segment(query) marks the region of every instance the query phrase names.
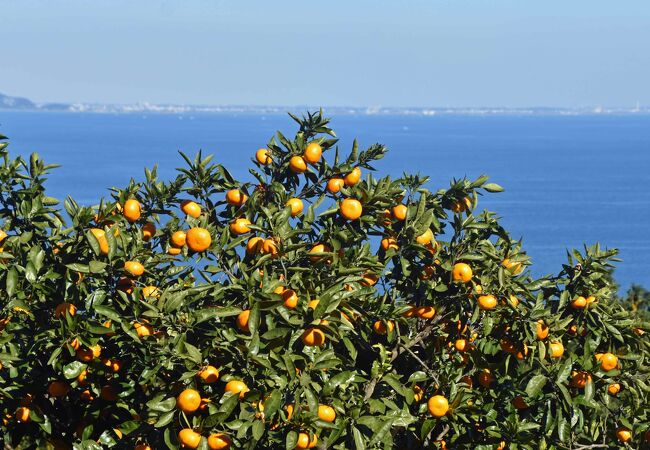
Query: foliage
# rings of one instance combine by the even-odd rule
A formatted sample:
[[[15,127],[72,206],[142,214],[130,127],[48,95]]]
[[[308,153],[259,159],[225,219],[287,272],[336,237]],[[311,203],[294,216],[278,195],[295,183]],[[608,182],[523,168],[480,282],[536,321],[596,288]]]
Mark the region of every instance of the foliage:
[[[180,429],[194,429],[203,437],[188,447],[220,448],[206,438],[219,431],[228,435],[235,449],[305,448],[310,442],[323,449],[457,448],[462,449],[565,449],[600,444],[600,448],[639,447],[647,436],[650,349],[648,321],[622,307],[608,276],[617,252],[595,246],[572,252],[557,276],[533,279],[521,242],[513,241],[494,213],[477,209],[480,196],[503,189],[486,178],[453,180],[449,188],[429,192],[425,175],[375,178],[372,164],[387,152],[379,143],[361,152],[356,142],[348,155],[342,155],[327,120],[321,112],[293,118],[300,128],[292,140],[278,132],[267,145],[268,155],[252,159],[252,182],[239,182],[210,156],[183,157],[187,164],[172,181],[160,181],[156,169],[146,170],[144,182],[132,182],[92,208],[66,198],[63,212],[45,193],[44,183],[51,168],[38,157],[12,159],[1,144],[0,195],[2,224],[0,261],[0,439],[8,448],[147,448],[178,448]],[[204,227],[212,237],[207,251],[192,251],[201,240],[187,233],[185,246],[172,239],[174,231]],[[242,380],[250,390],[237,394],[226,390],[226,382]],[[200,392],[200,406],[189,399],[175,400],[187,388]],[[209,365],[219,369],[219,381],[196,376]],[[632,431],[632,441],[623,445],[614,434],[622,426]],[[145,273],[125,272],[126,261],[140,261]],[[357,207],[342,198],[358,199],[363,208],[360,218],[348,220]],[[288,199],[300,198],[305,208],[294,216]],[[605,369],[603,352],[619,358],[610,371]],[[303,173],[297,157],[316,159]],[[341,178],[340,191],[326,188],[332,178]],[[237,217],[250,220],[248,228],[231,225]],[[333,407],[336,415],[319,414],[319,405]],[[307,329],[323,344],[307,345]],[[610,384],[619,383],[620,393],[608,394]],[[565,353],[552,358],[561,341]],[[581,371],[587,381],[579,388]]]

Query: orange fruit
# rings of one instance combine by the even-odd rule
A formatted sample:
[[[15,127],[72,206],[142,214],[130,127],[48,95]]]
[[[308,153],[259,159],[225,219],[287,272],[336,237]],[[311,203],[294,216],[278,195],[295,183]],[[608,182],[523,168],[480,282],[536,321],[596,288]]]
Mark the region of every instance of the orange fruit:
[[[181,209],[186,215],[191,217],[196,218],[200,217],[201,213],[201,206],[197,203],[190,200],[186,200],[181,203]]]
[[[618,383],[613,383],[608,386],[608,393],[613,396],[618,394],[619,393],[621,389],[621,385]]]
[[[48,392],[50,396],[55,397],[62,397],[67,395],[70,390],[69,384],[63,381],[54,381],[49,384],[48,388]]]
[[[208,448],[211,450],[226,450],[230,449],[232,442],[229,436],[223,433],[211,433],[208,438]]]
[[[632,438],[632,433],[628,428],[624,427],[619,427],[616,431],[616,436],[619,441],[625,443],[625,442],[629,442]]]
[[[168,254],[174,256],[179,254],[182,252],[182,248],[170,247],[167,251]]]
[[[89,389],[86,389],[81,392],[80,397],[83,400],[89,402],[94,400],[95,398],[92,393]]]
[[[519,299],[515,296],[514,295],[510,295],[508,300],[511,306],[512,306],[515,308],[517,307],[519,303]]]
[[[320,244],[316,244],[310,249],[309,254],[318,253],[327,253],[331,252],[331,248],[325,244],[322,244],[318,243]],[[309,259],[313,262],[317,262],[321,261],[321,260],[326,257],[320,256],[310,256]]]
[[[386,237],[381,240],[381,248],[385,251],[389,250],[390,249],[399,250],[399,246],[397,243],[396,239],[392,237]]]
[[[550,354],[551,358],[560,358],[563,356],[564,352],[564,347],[562,343],[558,341],[559,342],[551,342],[550,345]]]
[[[298,174],[304,173],[307,169],[307,166],[305,160],[300,156],[294,156],[290,158],[289,166],[290,170],[295,173]]]
[[[472,201],[469,197],[465,197],[461,200],[458,200],[453,203],[451,207],[451,210],[456,213],[460,213],[467,210],[471,209],[473,207],[473,203]]]
[[[144,241],[147,242],[154,236],[156,232],[156,225],[150,222],[147,222],[142,228],[142,236]]]
[[[433,239],[430,243],[425,245],[425,248],[426,246],[428,252],[432,255],[436,254],[439,250],[441,246],[439,243],[434,240]],[[434,260],[435,264],[440,265],[441,263],[439,259]]]
[[[105,385],[101,387],[100,392],[100,398],[106,401],[111,402],[116,402],[118,399],[118,395],[116,390],[113,386],[107,385]]]
[[[261,245],[261,252],[264,254],[270,254],[273,256],[277,256],[278,254],[278,247],[276,241],[273,239],[264,239]]]
[[[537,340],[542,340],[546,339],[549,333],[549,327],[545,324],[543,320],[537,320],[536,329]]]
[[[142,288],[141,294],[142,293],[143,298],[152,297],[159,297],[160,295],[160,291],[158,287],[156,286],[149,285]]]
[[[75,316],[77,311],[77,307],[74,305],[70,303],[65,302],[60,304],[55,308],[55,317],[58,318],[64,317],[67,313],[71,316]]]
[[[520,410],[528,408],[528,406],[524,399],[520,396],[516,396],[512,401],[512,405],[517,409]]]
[[[68,344],[75,350],[76,350],[80,348],[80,343],[78,339],[79,338],[75,338]]]
[[[262,148],[257,150],[255,157],[258,163],[262,165],[270,165],[272,162],[272,158],[269,150],[265,148]]]
[[[515,355],[518,360],[522,360],[527,356],[528,352],[528,348],[525,342],[514,352]]]
[[[80,349],[76,350],[76,358],[83,362],[89,362],[93,360],[93,353],[91,350],[87,349]]]
[[[436,417],[441,417],[445,416],[449,409],[448,401],[445,397],[440,395],[437,395],[432,397],[428,400],[427,405],[429,411],[432,416]]]
[[[340,206],[340,210],[341,214],[345,219],[350,220],[356,220],[360,218],[362,214],[363,210],[361,203],[357,200],[348,198],[341,202]]]
[[[344,177],[344,184],[347,186],[353,186],[357,184],[360,180],[361,178],[361,169],[358,167],[356,167]]]
[[[345,185],[344,179],[340,178],[331,178],[328,182],[326,187],[327,191],[333,194],[340,192],[340,191]]]
[[[207,229],[199,227],[188,229],[186,241],[187,245],[192,251],[197,252],[202,252],[208,249],[212,243],[212,239],[210,233]]]
[[[572,308],[577,309],[583,309],[585,308],[587,304],[586,300],[583,296],[579,296],[571,301],[571,304]]]
[[[20,407],[15,411],[15,416],[16,420],[20,423],[26,423],[30,421],[30,409],[26,407]]]
[[[286,408],[285,407],[287,414],[287,420],[290,420],[293,414],[294,408],[295,407],[291,404],[287,405]],[[299,369],[296,368],[296,374],[299,374]]]
[[[130,222],[134,222],[138,220],[141,216],[141,206],[138,200],[134,199],[130,199],[125,202],[123,209],[123,214],[126,219]]]
[[[392,332],[394,330],[395,326],[394,322],[390,320],[386,321],[378,320],[373,324],[373,330],[379,335],[385,335],[388,333]]]
[[[504,338],[500,340],[500,346],[502,350],[508,353],[514,354],[516,352],[516,348],[512,341],[508,338]]]
[[[199,446],[201,439],[201,435],[193,430],[188,428],[186,428],[181,430],[178,434],[178,438],[180,443],[182,447],[186,448],[195,449]]]
[[[432,242],[434,237],[433,233],[431,229],[427,229],[424,233],[416,237],[416,241],[418,244],[426,246]]]
[[[604,353],[598,360],[600,361],[601,369],[606,372],[615,369],[618,365],[618,357],[611,353]]]
[[[415,313],[419,318],[424,319],[432,319],[435,315],[436,312],[434,307],[430,306],[421,306],[416,309]]]
[[[152,447],[145,443],[140,443],[142,444],[137,444],[134,448],[134,450],[152,450]]]
[[[287,289],[282,292],[281,296],[284,303],[284,306],[290,309],[294,309],[297,306],[298,302],[298,297],[295,291],[291,290],[292,289]]]
[[[236,321],[237,328],[244,332],[250,332],[248,322],[249,322],[250,310],[244,310],[237,316]]]
[[[421,387],[417,386],[419,385],[415,385],[413,386],[414,400],[415,402],[419,402],[422,400],[424,393],[424,392]]]
[[[0,229],[0,243],[4,241],[8,236],[8,235],[5,231]]]
[[[495,308],[497,304],[497,302],[496,298],[492,295],[481,295],[483,296],[479,296],[478,301],[479,308],[485,310],[491,310]]]
[[[249,232],[252,230],[247,226],[251,224],[250,220],[243,218],[237,218],[231,222],[229,228],[231,233],[235,235],[241,235]]]
[[[191,389],[184,389],[177,397],[176,407],[182,411],[186,413],[191,413],[197,410],[201,403],[201,397],[198,391]]]
[[[596,298],[593,296],[589,296],[585,299],[586,301],[586,306],[587,306],[592,303],[596,302]]]
[[[308,302],[308,308],[312,309],[316,309],[319,303],[319,300],[317,299],[315,299]]]
[[[392,217],[396,220],[403,221],[406,219],[407,215],[408,209],[405,205],[401,204],[395,206],[391,209],[391,213]]]
[[[186,245],[187,236],[185,232],[181,230],[178,230],[173,233],[170,240],[172,245],[175,247],[180,248]]]
[[[125,277],[121,277],[118,282],[117,289],[124,292],[129,295],[133,293],[134,288],[135,284],[133,280],[130,278]]]
[[[325,342],[325,335],[323,331],[317,328],[310,327],[306,329],[303,333],[301,337],[303,344],[307,346],[322,346]]]
[[[235,206],[241,206],[248,200],[248,196],[238,189],[231,189],[226,194],[226,200],[228,204]]]
[[[318,408],[318,416],[320,420],[331,423],[335,421],[336,417],[336,413],[333,407],[326,405],[319,405]]]
[[[318,439],[314,434],[310,441],[310,434],[302,432],[298,434],[298,438],[295,449],[306,449],[315,447],[317,445]]]
[[[320,160],[322,153],[322,149],[320,145],[316,142],[310,142],[307,146],[303,154],[303,159],[311,164],[316,164]]]
[[[452,277],[455,282],[459,282],[468,283],[472,279],[473,273],[471,268],[468,264],[460,262],[462,263],[457,263],[453,266],[452,273]]]
[[[460,352],[464,352],[470,349],[471,345],[466,339],[457,339],[454,344],[455,349]]]
[[[289,206],[291,210],[291,217],[295,217],[301,214],[303,210],[304,206],[302,200],[301,200],[297,198],[292,198],[287,201],[286,206]]]
[[[147,323],[143,323],[135,322],[133,325],[134,329],[135,327],[136,332],[139,337],[144,337],[151,336],[153,333],[153,327]]]
[[[508,258],[507,258],[502,261],[502,266],[510,273],[514,275],[516,275],[520,274],[523,270],[523,266],[521,262],[512,261]]]
[[[217,381],[219,377],[219,371],[215,366],[208,365],[200,370],[197,375],[204,383],[208,384],[213,383]]]
[[[261,249],[264,239],[260,237],[251,237],[247,243],[246,248],[246,252],[247,254],[252,255],[261,251]]]
[[[232,380],[227,383],[225,387],[225,392],[230,392],[234,394],[239,395],[240,398],[244,398],[245,394],[250,391],[247,386],[243,381],[239,380]]]
[[[378,282],[379,278],[376,274],[368,272],[367,272],[363,274],[362,279],[360,283],[365,286],[373,286]]]
[[[98,344],[97,344],[90,347],[89,348],[94,358],[98,358],[101,354],[102,349],[100,345]]]
[[[407,318],[416,317],[417,315],[417,311],[418,307],[417,306],[409,305],[407,305],[411,307],[401,315]]]
[[[105,230],[97,228],[91,228],[90,231],[99,243],[100,249],[101,254],[107,255],[109,251],[109,246],[108,241],[105,235]]]
[[[135,277],[141,276],[144,272],[144,267],[140,262],[136,261],[126,261],[124,264],[124,268],[126,272]]]
[[[486,388],[490,388],[490,386],[494,383],[495,379],[490,370],[491,369],[484,369],[479,373],[478,380],[480,385]]]
[[[571,385],[578,388],[584,388],[589,381],[590,383],[592,379],[590,374],[584,371],[578,372],[572,372]]]

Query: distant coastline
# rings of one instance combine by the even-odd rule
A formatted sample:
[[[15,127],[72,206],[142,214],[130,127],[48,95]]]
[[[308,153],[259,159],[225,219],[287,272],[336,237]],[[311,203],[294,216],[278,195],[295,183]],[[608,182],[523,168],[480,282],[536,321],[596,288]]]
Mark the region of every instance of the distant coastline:
[[[23,97],[13,97],[0,93],[0,111],[64,112],[81,113],[125,114],[134,113],[167,114],[284,114],[288,111],[301,111],[318,109],[318,106],[302,105],[284,106],[270,105],[266,106],[244,105],[190,105],[154,104],[146,102],[130,104],[65,103],[37,103]],[[516,116],[544,115],[549,116],[610,115],[650,115],[650,106],[638,106],[632,107],[603,107],[599,106],[574,108],[550,107],[523,107],[519,108],[501,107],[362,107],[329,106],[324,107],[330,115],[398,115],[421,116],[454,115],[489,116],[489,115]]]

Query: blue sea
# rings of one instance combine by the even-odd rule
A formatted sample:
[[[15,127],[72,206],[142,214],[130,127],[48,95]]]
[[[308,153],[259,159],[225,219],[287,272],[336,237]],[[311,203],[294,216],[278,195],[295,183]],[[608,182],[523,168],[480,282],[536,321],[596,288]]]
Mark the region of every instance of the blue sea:
[[[391,152],[375,166],[381,171],[397,176],[406,171],[430,175],[432,190],[448,186],[450,179],[485,174],[505,188],[506,192],[480,197],[479,206],[498,212],[504,225],[515,238],[523,237],[525,250],[532,256],[535,275],[557,273],[566,259],[566,249],[600,242],[604,247],[620,249],[621,262],[615,273],[623,290],[635,283],[650,286],[650,115],[608,116],[344,116],[333,117],[332,125],[341,139],[342,148],[348,150],[355,136],[363,147],[378,142],[386,144]],[[109,187],[126,185],[130,178],[144,179],[143,167],[158,164],[162,178],[172,178],[175,168],[183,165],[178,149],[192,155],[201,148],[206,153],[214,153],[216,161],[225,165],[240,180],[249,179],[247,168],[256,149],[265,145],[276,129],[293,136],[293,122],[288,116],[243,114],[167,115],[19,112],[0,112],[0,132],[11,139],[10,152],[23,155],[36,151],[48,162],[62,164],[48,180],[48,193],[60,199],[69,194],[84,204],[96,204]]]

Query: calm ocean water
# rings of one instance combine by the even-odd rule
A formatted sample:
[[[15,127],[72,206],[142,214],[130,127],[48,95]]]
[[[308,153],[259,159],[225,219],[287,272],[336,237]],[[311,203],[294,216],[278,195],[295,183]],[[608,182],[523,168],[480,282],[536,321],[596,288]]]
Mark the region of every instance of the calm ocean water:
[[[615,276],[625,290],[631,283],[650,284],[650,116],[483,117],[339,116],[331,122],[346,150],[356,136],[363,147],[376,142],[386,143],[391,151],[376,167],[397,177],[404,171],[417,171],[432,176],[431,188],[447,187],[451,177],[475,177],[484,173],[506,188],[506,192],[481,198],[480,206],[497,211],[514,237],[523,237],[525,248],[533,259],[536,274],[556,273],[566,259],[566,249],[599,242],[604,246],[620,248],[622,261]],[[36,150],[47,162],[63,164],[48,181],[50,195],[63,199],[68,193],[84,204],[95,204],[108,187],[126,185],[131,177],[144,178],[142,167],[158,164],[160,176],[170,178],[182,162],[177,150],[192,154],[199,149],[212,153],[240,179],[248,179],[249,159],[256,149],[264,145],[276,129],[293,135],[292,121],[285,115],[201,115],[191,116],[127,114],[121,115],[49,113],[0,112],[0,132],[11,138],[10,152],[26,155]]]

